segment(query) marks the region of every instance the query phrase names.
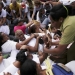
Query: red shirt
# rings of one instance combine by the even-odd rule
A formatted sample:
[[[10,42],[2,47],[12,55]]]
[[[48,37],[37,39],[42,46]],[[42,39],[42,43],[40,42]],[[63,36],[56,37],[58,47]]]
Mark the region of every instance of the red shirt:
[[[20,26],[15,26],[14,28],[14,32],[16,32],[18,30],[22,30],[24,34],[25,32],[26,26],[24,25]]]

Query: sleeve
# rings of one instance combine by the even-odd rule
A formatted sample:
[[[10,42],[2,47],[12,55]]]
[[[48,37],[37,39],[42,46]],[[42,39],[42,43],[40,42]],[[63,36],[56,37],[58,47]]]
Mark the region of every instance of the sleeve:
[[[5,70],[0,73],[0,75],[4,75],[4,71],[6,74],[8,72],[12,74],[13,75],[17,72],[15,71],[19,71],[17,70],[19,69],[12,64],[10,66],[5,69]]]
[[[63,33],[62,34],[61,40],[60,40],[59,44],[63,45],[72,43],[74,40],[75,35],[75,31],[74,26],[73,28],[70,24],[70,26],[68,26],[65,28]]]
[[[12,4],[10,4],[9,7],[12,11]]]
[[[18,7],[21,8],[20,2],[19,4],[18,2]]]
[[[3,17],[6,17],[6,10],[4,10],[3,13]]]

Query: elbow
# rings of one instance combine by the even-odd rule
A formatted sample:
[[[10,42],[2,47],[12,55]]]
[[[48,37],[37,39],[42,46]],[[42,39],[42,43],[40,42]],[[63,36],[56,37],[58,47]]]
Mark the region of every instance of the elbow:
[[[34,48],[29,49],[30,52],[38,52],[38,49]]]
[[[34,52],[38,52],[38,49],[36,48],[33,49]]]

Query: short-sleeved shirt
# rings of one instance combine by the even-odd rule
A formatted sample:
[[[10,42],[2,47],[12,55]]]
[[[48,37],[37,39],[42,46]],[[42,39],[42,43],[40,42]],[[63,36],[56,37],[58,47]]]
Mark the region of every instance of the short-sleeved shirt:
[[[20,26],[15,26],[14,28],[14,32],[16,32],[18,30],[22,30],[24,34],[25,32],[26,26],[24,25]]]
[[[63,24],[62,24],[60,29],[62,30],[62,36],[59,44],[64,45],[69,44],[75,41],[75,16],[69,16],[64,20]]]
[[[19,7],[20,9],[21,7],[20,3],[17,2],[17,4],[15,8],[14,5],[11,3],[9,7],[10,7],[10,9],[15,11],[18,12],[19,11]]]

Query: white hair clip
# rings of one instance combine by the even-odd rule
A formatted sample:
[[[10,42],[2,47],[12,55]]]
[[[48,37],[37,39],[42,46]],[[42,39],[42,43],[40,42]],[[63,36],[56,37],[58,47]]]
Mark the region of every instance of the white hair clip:
[[[27,52],[25,52],[26,57],[27,56]]]

